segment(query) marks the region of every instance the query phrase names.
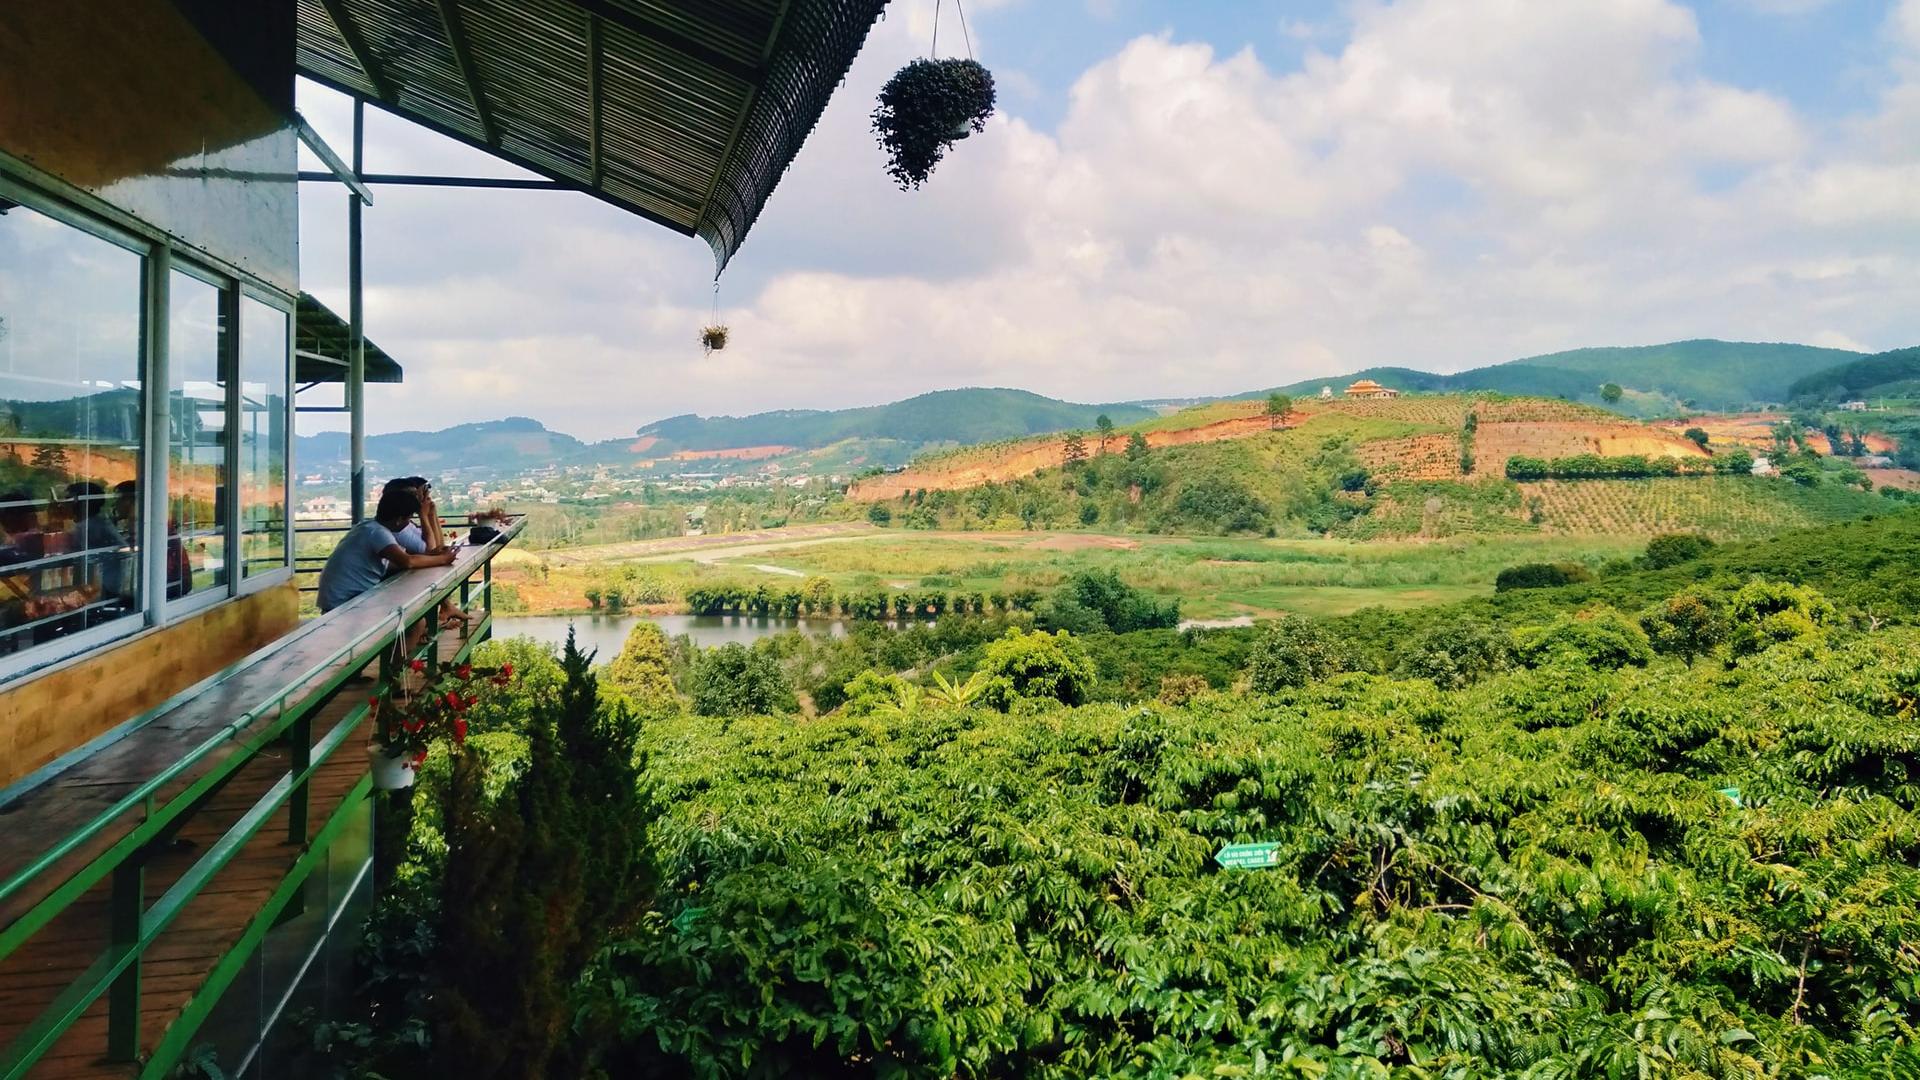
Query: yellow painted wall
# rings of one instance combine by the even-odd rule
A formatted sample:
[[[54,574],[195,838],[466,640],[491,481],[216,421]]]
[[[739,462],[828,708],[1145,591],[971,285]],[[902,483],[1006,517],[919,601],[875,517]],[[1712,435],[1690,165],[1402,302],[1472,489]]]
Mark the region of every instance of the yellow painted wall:
[[[283,585],[215,606],[182,621],[26,677],[0,691],[0,787],[10,783],[144,711],[297,627],[299,594],[292,580]]]

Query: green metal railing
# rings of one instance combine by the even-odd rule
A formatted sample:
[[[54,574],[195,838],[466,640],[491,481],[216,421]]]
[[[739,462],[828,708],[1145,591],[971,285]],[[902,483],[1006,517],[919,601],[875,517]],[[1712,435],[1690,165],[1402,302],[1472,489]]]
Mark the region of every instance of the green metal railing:
[[[395,647],[417,621],[429,630],[411,657],[437,663],[439,630],[435,612],[442,601],[458,592],[461,609],[484,611],[457,655],[461,661],[491,630],[492,557],[525,527],[523,518],[502,530],[477,568],[483,580],[473,583],[473,571],[444,582],[285,682],[273,695],[212,732],[206,739],[0,884],[0,905],[26,891],[57,867],[100,839],[118,822],[137,813],[142,820],[0,931],[0,962],[109,876],[108,944],[103,953],[0,1053],[0,1080],[23,1076],[103,994],[108,997],[107,1059],[133,1063],[139,1050],[141,955],[283,805],[288,808],[288,842],[306,847],[264,905],[219,959],[184,1010],[169,1027],[139,1073],[147,1078],[165,1075],[188,1049],[191,1038],[281,915],[298,896],[302,884],[370,790],[371,778],[364,775],[310,837],[309,792],[313,777],[368,719],[369,704],[358,703],[315,743],[312,720],[361,669],[378,660],[382,686],[394,677]],[[150,907],[144,907],[144,863],[244,766],[282,740],[292,744],[288,770]],[[214,683],[228,680],[287,646],[283,638],[222,673]],[[163,803],[161,793],[222,750],[232,750]],[[178,695],[139,719],[151,720],[181,703]]]

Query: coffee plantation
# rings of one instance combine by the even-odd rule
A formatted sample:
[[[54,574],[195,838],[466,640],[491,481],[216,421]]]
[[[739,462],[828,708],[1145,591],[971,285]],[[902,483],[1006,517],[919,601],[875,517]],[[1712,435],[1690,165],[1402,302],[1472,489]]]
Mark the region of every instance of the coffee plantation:
[[[1507,592],[1462,604],[1212,632],[1046,633],[966,615],[953,632],[915,628],[895,667],[876,646],[830,712],[761,716],[718,695],[697,709],[662,688],[662,672],[697,681],[705,656],[680,665],[650,640],[645,679],[602,679],[599,710],[613,722],[638,710],[637,809],[621,827],[560,803],[546,827],[632,833],[646,848],[646,900],[583,961],[531,949],[520,971],[489,970],[495,983],[545,979],[561,1037],[544,1051],[576,1075],[742,1077],[1854,1078],[1920,1076],[1920,603],[1910,579],[1920,514],[1908,513],[1612,567],[1591,582]],[[472,854],[439,838],[446,777],[483,768],[502,799],[527,790],[526,742],[507,724],[474,739],[455,769],[425,770],[405,889],[419,912]],[[366,953],[380,985],[412,985],[419,1001],[462,1000],[489,1016],[485,987],[435,984],[458,975],[430,917],[399,941],[376,924]],[[342,1071],[396,1074],[456,1029],[434,1023],[393,1026],[391,1009],[331,1045]],[[522,681],[579,711],[591,690],[578,662]],[[1232,844],[1272,844],[1260,865],[1223,866],[1216,854]],[[465,912],[461,940],[478,940],[485,915]],[[524,644],[488,645],[535,665]]]

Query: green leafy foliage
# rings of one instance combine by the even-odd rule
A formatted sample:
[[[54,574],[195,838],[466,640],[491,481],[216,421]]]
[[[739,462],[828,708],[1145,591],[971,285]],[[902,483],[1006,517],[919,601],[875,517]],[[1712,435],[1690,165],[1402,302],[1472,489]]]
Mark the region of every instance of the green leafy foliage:
[[[1694,533],[1675,533],[1656,536],[1648,544],[1641,563],[1651,569],[1663,569],[1691,561],[1700,557],[1713,549],[1714,543],[1710,538]]]
[[[1497,592],[1524,589],[1556,588],[1592,580],[1593,574],[1586,567],[1576,563],[1529,563],[1504,569],[1496,576],[1495,587]]]
[[[1095,669],[1084,648],[1067,631],[1054,632],[1009,630],[1005,636],[988,644],[980,671],[984,678],[978,697],[982,705],[1005,712],[1027,703],[1055,703],[1074,706],[1086,701],[1096,677]]]
[[[1051,630],[1062,629],[1081,634],[1105,631],[1120,633],[1177,626],[1179,622],[1179,601],[1156,602],[1150,594],[1127,585],[1114,570],[1099,571],[1089,570],[1075,573],[1059,586],[1036,613],[1036,622],[1041,628]]]
[[[1735,656],[1750,655],[1781,643],[1818,638],[1837,621],[1837,613],[1832,604],[1816,590],[1791,583],[1755,579],[1734,594],[1730,606],[1730,648]]]
[[[1920,735],[1898,711],[1920,684],[1909,659],[1920,640],[1906,630],[1816,657],[1723,671],[1666,664],[1604,672],[1566,665],[1494,675],[1460,691],[1350,674],[1265,700],[1202,695],[1181,708],[1094,706],[1033,719],[984,713],[785,722],[686,719],[649,736],[666,894],[659,911],[591,971],[581,1028],[607,1036],[610,1075],[980,1077],[1808,1077],[1862,1079],[1912,1074],[1918,987],[1909,943],[1920,939],[1919,792],[1910,780]],[[1211,858],[1225,843],[1272,842],[1278,861],[1266,870],[1221,870]]]
[[[888,172],[902,189],[919,188],[956,140],[984,129],[986,120],[993,114],[996,96],[993,77],[984,66],[971,59],[945,58],[936,59],[920,58],[901,68],[881,90],[872,118],[872,128],[889,157]]]
[[[791,712],[798,706],[793,691],[775,655],[768,648],[729,644],[701,651],[693,663],[687,689],[692,709],[701,715],[716,716],[766,715]]]
[[[1250,687],[1255,693],[1270,694],[1286,689],[1301,687],[1347,669],[1350,663],[1341,643],[1318,624],[1299,616],[1289,616],[1269,624],[1260,635],[1249,654],[1248,673]]]
[[[1535,667],[1554,662],[1568,660],[1597,669],[1615,669],[1631,665],[1644,668],[1652,659],[1653,653],[1647,633],[1615,609],[1603,607],[1557,618],[1542,628],[1529,628],[1516,633],[1516,653],[1523,663]]]

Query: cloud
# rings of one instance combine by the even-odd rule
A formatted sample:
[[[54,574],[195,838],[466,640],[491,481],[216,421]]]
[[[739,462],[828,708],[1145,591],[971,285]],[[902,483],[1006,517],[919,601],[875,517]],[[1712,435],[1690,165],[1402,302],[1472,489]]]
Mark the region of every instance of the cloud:
[[[1889,87],[1872,112],[1820,128],[1779,97],[1711,79],[1700,70],[1701,28],[1689,9],[1669,0],[1544,4],[1512,0],[1364,0],[1351,8],[1347,36],[1286,69],[1167,34],[1140,36],[1077,76],[1057,127],[1038,128],[1007,100],[986,133],[961,143],[921,192],[890,186],[865,123],[873,93],[897,65],[924,49],[925,12],[883,22],[722,284],[720,316],[734,328],[731,347],[703,361],[693,337],[710,312],[702,249],[588,200],[562,195],[385,194],[368,216],[394,231],[370,244],[370,333],[408,366],[410,384],[373,393],[376,430],[526,412],[582,436],[612,436],[666,414],[869,404],[949,385],[1015,385],[1084,401],[1238,391],[1384,362],[1449,370],[1560,348],[1705,336],[1906,344],[1920,336],[1909,298],[1920,283],[1920,216],[1910,195],[1920,177],[1920,142],[1890,126],[1919,105],[1920,0],[1906,0],[1888,19]],[[373,140],[377,154],[428,160],[441,153],[394,129]],[[974,45],[989,57],[993,20],[976,14]]]

